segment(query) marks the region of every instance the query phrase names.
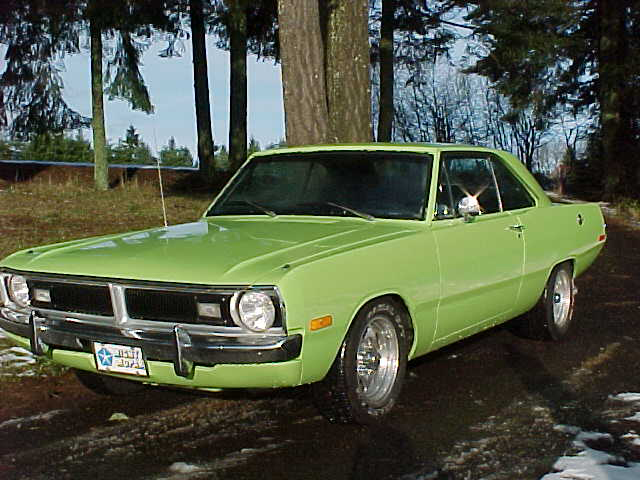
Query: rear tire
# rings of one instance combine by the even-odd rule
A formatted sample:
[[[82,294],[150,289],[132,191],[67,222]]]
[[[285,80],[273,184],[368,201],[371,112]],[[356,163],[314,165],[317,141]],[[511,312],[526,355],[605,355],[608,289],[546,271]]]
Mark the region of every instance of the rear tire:
[[[408,352],[412,341],[412,332],[407,312],[390,298],[382,298],[365,305],[355,318],[344,340],[329,372],[323,380],[313,385],[314,400],[317,408],[331,423],[374,423],[391,410],[400,394],[406,370]]]
[[[144,384],[136,381],[129,380],[97,374],[81,370],[74,370],[75,375],[83,386],[100,395],[115,396],[122,396],[136,394],[142,392],[146,388]]]
[[[549,277],[542,295],[535,307],[520,318],[516,320],[515,333],[526,338],[560,341],[568,337],[573,323],[573,314],[575,298],[574,292],[573,269],[571,263],[566,262],[555,267]]]

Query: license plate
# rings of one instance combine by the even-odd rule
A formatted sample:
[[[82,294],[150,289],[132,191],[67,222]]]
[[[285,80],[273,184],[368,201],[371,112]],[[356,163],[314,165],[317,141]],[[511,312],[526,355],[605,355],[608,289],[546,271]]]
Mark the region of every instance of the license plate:
[[[140,376],[148,376],[146,365],[143,357],[143,353],[141,347],[135,347],[94,342],[93,345],[97,370],[107,372],[125,374]]]

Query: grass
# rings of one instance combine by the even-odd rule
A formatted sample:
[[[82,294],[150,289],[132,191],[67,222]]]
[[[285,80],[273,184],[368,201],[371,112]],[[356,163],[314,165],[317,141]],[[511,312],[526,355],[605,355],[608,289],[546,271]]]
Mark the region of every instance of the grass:
[[[161,199],[157,187],[146,184],[126,186],[103,192],[96,192],[89,186],[70,181],[63,185],[35,182],[8,185],[0,191],[0,259],[19,249],[73,239],[142,229],[162,225],[163,219]],[[199,193],[191,195],[172,193],[165,196],[168,224],[176,224],[197,220],[215,195]]]

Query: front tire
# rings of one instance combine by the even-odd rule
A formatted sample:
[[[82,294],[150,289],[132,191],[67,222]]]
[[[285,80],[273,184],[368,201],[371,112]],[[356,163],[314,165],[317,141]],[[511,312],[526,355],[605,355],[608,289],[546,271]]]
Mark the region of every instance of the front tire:
[[[371,302],[363,307],[354,320],[343,342],[331,369],[325,378],[313,386],[315,404],[322,414],[333,423],[374,423],[391,410],[399,396],[406,371],[407,357],[412,340],[411,329],[407,313],[391,299],[384,298]]]

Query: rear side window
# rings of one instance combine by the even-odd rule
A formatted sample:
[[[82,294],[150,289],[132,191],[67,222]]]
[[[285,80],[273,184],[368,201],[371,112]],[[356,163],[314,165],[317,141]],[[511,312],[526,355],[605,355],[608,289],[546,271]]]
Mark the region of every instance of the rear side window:
[[[522,183],[507,168],[499,158],[490,154],[474,152],[448,152],[441,155],[439,177],[434,218],[438,219],[455,218],[460,216],[457,208],[460,201],[463,197],[471,196],[476,198],[481,208],[481,214],[488,214],[534,206],[534,201]]]
[[[503,210],[507,211],[534,206],[534,201],[524,186],[506,167],[501,161],[494,159],[493,166],[499,188]]]

